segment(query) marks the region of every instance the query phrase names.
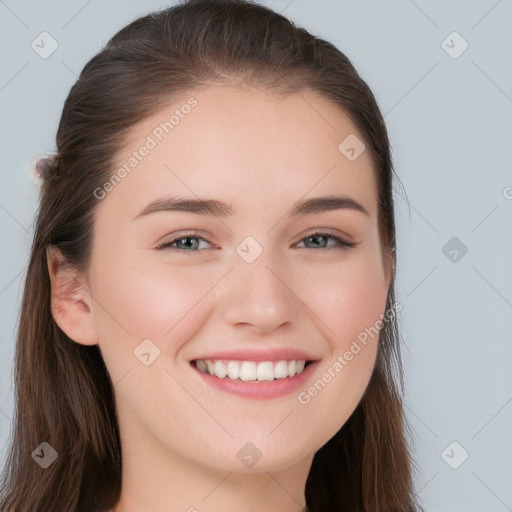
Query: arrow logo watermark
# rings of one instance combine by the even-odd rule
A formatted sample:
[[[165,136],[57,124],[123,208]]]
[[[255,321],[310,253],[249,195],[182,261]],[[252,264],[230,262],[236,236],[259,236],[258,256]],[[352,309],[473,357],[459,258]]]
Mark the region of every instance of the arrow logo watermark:
[[[43,469],[47,469],[58,457],[57,451],[47,442],[43,442],[31,453],[32,457]]]
[[[151,339],[147,338],[142,341],[135,349],[133,353],[135,356],[143,365],[148,366],[152,364],[160,355],[161,351],[157,345],[153,343]]]
[[[354,161],[365,151],[366,147],[364,143],[354,134],[350,134],[339,144],[338,149],[349,161]]]
[[[456,237],[452,237],[442,248],[443,254],[453,263],[457,263],[468,253],[468,248],[460,239]]]
[[[262,453],[252,442],[247,442],[237,453],[237,457],[246,467],[250,468],[254,466],[262,457]]]

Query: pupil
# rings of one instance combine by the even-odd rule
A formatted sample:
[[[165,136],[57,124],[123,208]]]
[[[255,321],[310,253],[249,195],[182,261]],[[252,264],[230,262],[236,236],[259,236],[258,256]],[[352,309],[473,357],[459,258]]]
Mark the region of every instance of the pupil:
[[[323,235],[316,235],[309,238],[312,240],[318,241],[318,239],[325,239],[325,236]]]
[[[184,238],[181,239],[182,244],[185,241],[189,241],[194,240],[194,242],[188,243],[185,242],[184,245],[188,247],[194,246],[195,241],[196,243],[195,239],[192,238],[194,237],[186,237]]]

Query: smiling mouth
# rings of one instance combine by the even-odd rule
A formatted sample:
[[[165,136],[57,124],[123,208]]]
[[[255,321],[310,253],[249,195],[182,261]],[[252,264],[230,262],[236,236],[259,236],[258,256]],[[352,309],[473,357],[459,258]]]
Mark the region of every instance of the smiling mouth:
[[[298,360],[263,361],[259,362],[239,360],[221,360],[197,359],[190,363],[203,373],[222,379],[247,382],[256,381],[271,381],[289,378],[301,374],[304,370],[312,361]]]

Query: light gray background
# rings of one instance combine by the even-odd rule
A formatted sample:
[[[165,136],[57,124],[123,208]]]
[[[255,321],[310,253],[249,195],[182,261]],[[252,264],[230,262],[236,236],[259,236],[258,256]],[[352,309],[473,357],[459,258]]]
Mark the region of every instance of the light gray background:
[[[512,510],[512,380],[510,368],[512,357],[512,228],[512,0],[434,1],[419,0],[355,1],[268,0],[261,2],[284,14],[313,33],[332,42],[348,55],[375,93],[385,117],[391,137],[396,171],[402,180],[410,205],[409,209],[403,193],[397,190],[398,258],[398,300],[403,306],[402,318],[407,414],[415,435],[415,454],[419,467],[415,485],[428,512],[503,512]],[[38,154],[53,151],[55,135],[63,103],[80,70],[119,28],[148,11],[170,5],[164,1],[31,1],[0,0],[0,142],[1,146],[0,215],[1,236],[0,261],[0,456],[3,461],[12,418],[12,367],[15,331],[37,204],[37,185],[32,176],[31,163]],[[45,60],[30,45],[45,30],[60,46]],[[465,52],[453,59],[464,47],[464,40],[450,34],[456,30],[469,46]],[[452,237],[457,237],[456,246],[442,249]]]

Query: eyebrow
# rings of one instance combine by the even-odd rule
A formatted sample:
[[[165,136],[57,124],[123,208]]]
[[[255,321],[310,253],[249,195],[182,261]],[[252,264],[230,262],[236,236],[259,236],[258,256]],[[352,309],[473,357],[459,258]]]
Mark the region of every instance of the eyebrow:
[[[173,197],[164,197],[156,200],[147,205],[133,220],[157,212],[187,212],[199,215],[207,215],[221,217],[227,217],[231,216],[235,213],[231,205],[222,201],[211,199],[204,199]],[[288,214],[289,217],[320,213],[333,210],[344,209],[350,209],[364,214],[369,217],[368,211],[359,203],[350,197],[344,196],[326,196],[296,201]]]

